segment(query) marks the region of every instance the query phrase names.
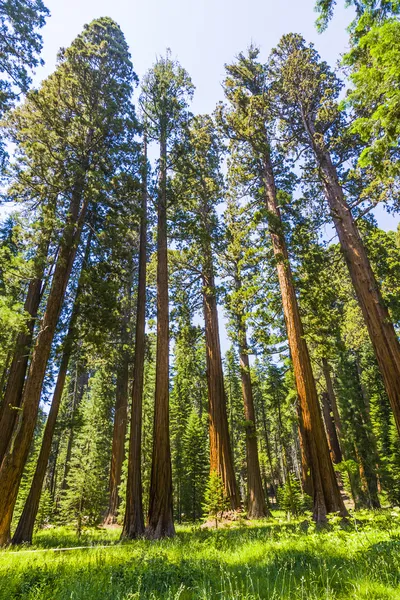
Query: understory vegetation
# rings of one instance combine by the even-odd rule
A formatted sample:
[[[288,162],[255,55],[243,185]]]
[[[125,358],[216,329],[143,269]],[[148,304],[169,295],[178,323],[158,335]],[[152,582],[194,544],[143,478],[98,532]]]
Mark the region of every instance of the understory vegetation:
[[[283,512],[275,511],[272,520],[241,523],[224,528],[205,529],[192,525],[178,525],[176,538],[153,542],[144,540],[119,542],[120,529],[86,529],[78,539],[71,528],[52,528],[39,531],[34,537],[33,546],[9,550],[0,554],[0,598],[6,600],[22,599],[64,600],[76,598],[95,598],[99,600],[167,600],[182,600],[218,598],[225,600],[291,599],[326,600],[340,599],[365,600],[392,600],[400,598],[400,511],[384,510],[376,512],[360,511],[351,515],[346,525],[334,522],[319,530],[310,518],[287,520]]]

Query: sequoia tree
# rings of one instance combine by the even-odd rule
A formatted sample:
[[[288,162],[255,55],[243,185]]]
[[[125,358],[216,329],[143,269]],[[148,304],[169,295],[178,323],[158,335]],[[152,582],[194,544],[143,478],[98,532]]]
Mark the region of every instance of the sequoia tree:
[[[31,94],[11,118],[11,128],[18,147],[15,177],[36,190],[40,181],[43,191],[50,183],[52,191],[57,190],[58,211],[65,218],[59,232],[59,250],[43,317],[35,344],[25,385],[18,422],[0,468],[0,483],[2,490],[0,505],[0,545],[8,542],[10,525],[19,485],[34,431],[44,377],[53,339],[64,297],[90,203],[96,201],[101,191],[106,187],[111,165],[120,158],[120,148],[126,137],[125,131],[131,122],[130,99],[134,75],[125,40],[119,27],[108,18],[91,22],[69,48],[60,52],[57,70],[43,84],[39,91]],[[36,147],[42,147],[42,153],[35,152]]]
[[[181,211],[177,210],[175,215],[179,222],[177,238],[185,251],[183,267],[194,273],[198,280],[202,282],[202,295],[205,326],[209,412],[210,458],[210,474],[217,473],[224,485],[226,495],[232,509],[239,509],[240,503],[233,465],[232,453],[229,433],[218,321],[217,290],[215,279],[215,263],[212,252],[217,240],[218,221],[215,208],[221,199],[223,187],[220,167],[221,155],[220,146],[212,119],[206,115],[193,118],[179,163],[179,175],[174,178],[174,191],[180,201]]]
[[[305,339],[285,238],[285,230],[281,215],[279,204],[274,161],[274,153],[271,143],[272,118],[269,91],[267,86],[265,68],[256,61],[259,50],[250,47],[248,56],[240,54],[237,63],[226,67],[228,75],[224,83],[225,94],[230,103],[230,107],[222,117],[225,130],[232,140],[232,145],[240,148],[236,151],[241,160],[243,175],[247,183],[253,174],[256,185],[256,194],[265,207],[280,287],[286,327],[300,405],[302,420],[307,438],[307,445],[309,453],[314,505],[313,516],[316,521],[324,521],[328,512],[338,512],[345,516],[346,511],[340,494],[331,460],[323,423],[308,349]]]
[[[314,158],[320,179],[342,250],[375,353],[400,435],[400,344],[360,235],[351,206],[347,200],[343,185],[348,176],[342,165],[353,157],[345,139],[341,141],[347,123],[338,108],[337,101],[341,85],[326,63],[322,61],[312,45],[307,45],[300,35],[289,34],[283,37],[278,47],[272,52],[268,69],[274,92],[274,106],[281,123],[285,139],[290,141],[287,148],[306,149]],[[356,207],[363,198],[361,192],[351,199]],[[354,188],[349,180],[350,190]]]
[[[157,142],[159,146],[157,205],[157,344],[155,401],[153,445],[148,521],[146,535],[151,539],[173,536],[175,532],[173,523],[171,458],[169,432],[169,300],[168,285],[167,212],[169,198],[167,180],[170,166],[168,160],[170,151],[180,137],[188,117],[187,106],[193,92],[193,85],[187,72],[167,54],[165,58],[158,59],[153,68],[145,76],[142,83],[141,106],[147,121],[146,133],[149,139]]]

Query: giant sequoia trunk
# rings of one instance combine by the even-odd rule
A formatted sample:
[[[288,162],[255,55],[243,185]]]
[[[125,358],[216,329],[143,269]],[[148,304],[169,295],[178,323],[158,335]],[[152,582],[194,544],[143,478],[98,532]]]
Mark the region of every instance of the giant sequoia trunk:
[[[41,448],[38,458],[36,468],[28,496],[25,502],[24,508],[17,527],[12,539],[12,544],[28,543],[32,543],[32,538],[35,521],[39,505],[42,489],[52,445],[56,422],[64,388],[72,348],[73,336],[73,327],[74,315],[72,315],[68,333],[65,340],[63,353],[54,393],[43,436]]]
[[[143,535],[145,530],[143,511],[142,489],[141,468],[142,410],[144,379],[145,345],[146,297],[147,243],[147,151],[145,138],[144,143],[144,163],[142,199],[142,210],[140,230],[139,261],[135,342],[131,415],[128,463],[128,471],[126,495],[126,505],[122,536],[132,539]]]
[[[32,543],[33,530],[39,506],[41,494],[48,464],[59,410],[63,393],[70,359],[76,332],[76,323],[78,315],[78,304],[81,291],[82,281],[82,273],[78,285],[67,334],[64,341],[62,357],[56,384],[51,405],[43,435],[41,447],[37,462],[36,468],[28,496],[25,502],[24,508],[12,539],[12,544]],[[91,231],[87,239],[85,255],[83,262],[82,270],[89,257],[91,238]]]
[[[0,545],[8,544],[10,537],[10,526],[13,512],[23,471],[28,455],[36,423],[40,399],[46,368],[58,319],[80,238],[86,207],[85,202],[80,212],[80,207],[83,185],[83,179],[73,191],[68,213],[67,222],[63,232],[58,256],[46,308],[33,352],[29,371],[22,398],[22,409],[11,441],[2,462],[0,469]]]
[[[312,124],[304,118],[304,123],[310,139],[319,167],[326,196],[340,244],[369,334],[385,387],[393,412],[398,432],[400,436],[400,344],[373,272],[363,243],[350,209],[344,197],[343,191],[338,179],[337,172],[329,154],[318,142],[317,135]]]
[[[152,463],[149,501],[148,524],[146,530],[146,536],[151,539],[157,539],[174,535],[172,496],[172,472],[169,429],[169,312],[168,279],[167,230],[166,157],[166,135],[162,135],[160,147],[160,180],[158,200],[157,249],[157,337],[156,360],[156,377]]]
[[[24,310],[30,317],[26,325],[26,330],[18,334],[12,360],[8,374],[7,382],[2,405],[0,412],[0,465],[2,461],[12,437],[13,432],[18,413],[18,410],[21,405],[23,389],[33,337],[33,333],[42,294],[42,283],[49,243],[49,234],[43,236],[39,244],[36,259],[36,277],[30,281],[24,306]]]
[[[237,321],[239,354],[242,391],[244,405],[246,440],[247,476],[248,508],[248,517],[254,519],[272,516],[266,505],[261,476],[258,451],[252,383],[251,379],[247,340],[246,324],[242,315],[238,315]],[[240,290],[241,286],[240,278],[236,276],[236,291]]]
[[[313,498],[313,489],[310,464],[311,461],[306,432],[304,427],[301,409],[300,408],[300,399],[298,398],[297,408],[298,418],[298,430],[301,460],[301,481],[303,492]]]
[[[210,253],[206,260],[207,267],[203,274],[203,302],[205,325],[207,375],[209,410],[210,463],[210,472],[217,472],[221,477],[224,484],[225,492],[232,509],[240,509],[240,503],[234,471],[228,424],[226,400],[221,354],[215,286]]]
[[[269,221],[270,233],[276,265],[290,350],[292,359],[297,390],[300,402],[300,411],[308,448],[313,492],[313,517],[318,522],[325,521],[328,512],[338,512],[343,516],[347,514],[339,490],[330,456],[317,394],[316,387],[307,346],[305,339],[293,282],[280,213],[277,202],[275,182],[269,157],[265,158],[263,175],[266,206],[269,213]]]

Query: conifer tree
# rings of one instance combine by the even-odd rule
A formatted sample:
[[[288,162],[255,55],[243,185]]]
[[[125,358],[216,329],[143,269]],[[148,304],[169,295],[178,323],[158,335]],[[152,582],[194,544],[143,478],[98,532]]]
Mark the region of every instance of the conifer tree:
[[[243,149],[241,156],[247,163],[248,173],[255,177],[267,212],[270,235],[280,285],[287,332],[304,426],[310,459],[311,475],[313,485],[314,517],[315,521],[325,521],[327,513],[339,511],[344,516],[346,512],[338,487],[330,457],[308,350],[304,335],[289,259],[283,223],[278,202],[277,182],[274,172],[274,155],[270,140],[271,128],[273,124],[265,70],[257,61],[258,50],[250,47],[248,56],[240,54],[237,63],[226,67],[228,75],[224,83],[225,93],[231,105],[224,118],[226,131]]]
[[[181,201],[181,210],[176,209],[176,218],[180,224],[180,235],[175,237],[184,251],[182,267],[194,274],[197,281],[201,280],[206,343],[208,396],[209,402],[210,470],[218,473],[224,484],[226,494],[232,509],[239,509],[240,503],[234,471],[232,452],[229,432],[218,322],[217,291],[215,280],[215,262],[213,258],[213,250],[218,238],[218,224],[215,208],[222,196],[222,176],[220,170],[221,151],[219,142],[212,119],[207,116],[200,116],[193,119],[179,164],[179,176],[174,177],[174,191]]]
[[[168,188],[167,183],[169,166],[169,153],[180,137],[188,119],[188,103],[193,93],[193,85],[187,72],[177,63],[172,60],[168,53],[166,58],[160,58],[146,75],[142,83],[141,104],[147,122],[146,133],[150,140],[155,140],[159,145],[158,185],[157,194],[157,348],[153,454],[149,504],[148,523],[146,530],[147,537],[154,539],[175,535],[173,520],[171,460],[169,430],[169,331],[167,229]]]
[[[20,480],[33,435],[44,377],[54,335],[68,282],[90,203],[97,201],[107,184],[107,176],[120,158],[120,150],[132,125],[132,113],[130,99],[134,75],[123,33],[114,22],[107,18],[95,21],[74,41],[70,48],[60,53],[58,70],[44,82],[39,92],[32,94],[12,118],[20,159],[16,173],[24,182],[24,186],[37,188],[36,177],[43,183],[42,193],[46,190],[48,174],[54,188],[58,189],[59,211],[65,215],[65,224],[59,235],[59,251],[39,335],[34,347],[21,405],[22,407],[12,440],[0,467],[0,482],[3,492],[0,502],[0,545],[9,541],[9,529]],[[34,153],[31,149],[41,147],[44,151]]]
[[[268,67],[274,93],[274,107],[287,139],[292,138],[289,147],[306,149],[314,158],[329,209],[350,275],[364,318],[392,407],[398,430],[400,435],[400,345],[386,305],[375,277],[350,206],[342,189],[347,175],[340,167],[352,155],[341,135],[345,122],[338,109],[337,100],[341,85],[326,63],[321,61],[315,49],[307,45],[301,36],[291,34],[283,37],[278,47],[272,52]],[[357,198],[352,200],[357,204]]]

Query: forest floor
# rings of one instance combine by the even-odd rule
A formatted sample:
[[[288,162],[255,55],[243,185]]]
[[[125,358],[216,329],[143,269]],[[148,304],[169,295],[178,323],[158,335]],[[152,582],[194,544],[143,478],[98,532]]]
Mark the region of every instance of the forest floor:
[[[119,543],[119,529],[86,529],[78,539],[73,529],[63,528],[44,529],[36,533],[33,546],[7,549],[0,552],[0,600],[133,600],[138,599],[159,600],[215,600],[298,599],[309,600],[356,599],[375,600],[400,599],[400,510],[386,510],[373,512],[361,511],[352,516],[344,528],[335,518],[326,528],[317,530],[311,521],[303,519],[287,521],[281,513],[275,512],[273,519],[244,526],[237,522],[228,527],[214,530],[191,526],[178,526],[175,539],[152,542],[143,540]]]

